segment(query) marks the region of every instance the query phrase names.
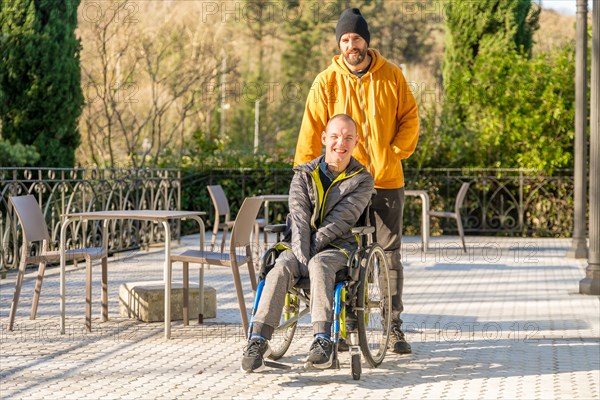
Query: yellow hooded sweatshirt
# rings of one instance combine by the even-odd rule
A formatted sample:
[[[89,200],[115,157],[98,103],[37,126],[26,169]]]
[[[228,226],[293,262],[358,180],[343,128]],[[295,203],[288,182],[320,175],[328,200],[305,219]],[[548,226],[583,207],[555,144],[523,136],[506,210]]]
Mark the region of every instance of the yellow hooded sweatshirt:
[[[417,145],[419,133],[419,122],[416,102],[399,67],[383,58],[377,50],[369,49],[368,53],[372,59],[369,71],[360,79],[351,73],[345,64],[341,55],[334,56],[331,65],[316,77],[308,96],[295,154],[294,164],[299,165],[310,161],[319,156],[322,150],[321,135],[331,117],[341,113],[350,115],[358,125],[359,143],[352,155],[369,169],[375,180],[375,188],[394,189],[404,187],[404,179],[401,162],[413,153]]]

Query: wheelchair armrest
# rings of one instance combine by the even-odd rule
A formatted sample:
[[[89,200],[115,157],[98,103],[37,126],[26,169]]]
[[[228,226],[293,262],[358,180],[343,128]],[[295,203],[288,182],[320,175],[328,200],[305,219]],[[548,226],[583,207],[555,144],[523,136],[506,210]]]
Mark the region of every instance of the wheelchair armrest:
[[[281,233],[285,231],[287,226],[286,224],[277,224],[273,225],[268,225],[264,227],[264,231],[267,232],[277,233]]]
[[[356,227],[352,228],[352,233],[355,234],[363,235],[367,234],[371,234],[375,232],[375,227],[371,226],[362,226],[360,227]]]

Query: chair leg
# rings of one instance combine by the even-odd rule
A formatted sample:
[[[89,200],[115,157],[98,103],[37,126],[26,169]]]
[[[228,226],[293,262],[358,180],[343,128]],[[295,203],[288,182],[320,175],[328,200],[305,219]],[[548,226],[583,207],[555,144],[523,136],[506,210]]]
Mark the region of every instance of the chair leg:
[[[101,259],[102,277],[101,279],[102,283],[101,305],[102,309],[102,321],[105,322],[108,320],[108,290],[107,267],[107,259],[108,258],[104,257]]]
[[[222,253],[224,252],[226,240],[227,240],[228,228],[226,225],[223,230],[222,238],[221,243],[221,247],[220,252]]]
[[[234,284],[238,300],[243,330],[244,333],[248,332],[249,323],[248,322],[248,317],[247,315],[245,301],[243,293],[240,275],[238,264],[234,262],[231,266],[233,276],[234,280]]]
[[[36,317],[40,294],[41,292],[44,274],[45,274],[46,262],[39,263],[38,271],[32,304],[30,316],[30,320],[34,320]]]
[[[86,262],[86,287],[85,310],[86,308],[85,315],[86,313],[85,320],[85,325],[88,332],[91,332],[91,315],[92,307],[91,309],[92,301],[92,273],[91,262]]]
[[[182,308],[184,326],[189,326],[189,262],[183,262],[183,310]]]
[[[16,314],[17,308],[18,303],[26,266],[25,259],[22,255],[22,260],[20,264],[18,273],[15,285],[15,289],[11,306],[9,317],[9,331],[13,331],[14,322]]]
[[[464,233],[461,219],[460,214],[456,217],[456,220],[459,234],[462,241],[463,249],[466,254],[467,251],[464,237]]]
[[[247,263],[248,270],[252,288],[253,292],[256,292],[257,288],[256,275],[253,262],[251,249],[247,248],[246,252],[249,260]]]
[[[214,226],[211,239],[211,247],[210,251],[214,251],[214,247],[216,243],[216,240],[219,228],[218,227],[218,221]],[[203,248],[202,250],[204,250]]]

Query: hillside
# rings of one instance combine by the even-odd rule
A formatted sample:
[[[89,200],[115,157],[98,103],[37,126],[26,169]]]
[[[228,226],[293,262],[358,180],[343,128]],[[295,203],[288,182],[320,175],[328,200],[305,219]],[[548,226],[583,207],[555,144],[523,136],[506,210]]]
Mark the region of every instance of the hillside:
[[[569,42],[575,42],[576,29],[575,25],[576,21],[575,17],[560,14],[552,10],[544,9],[540,16],[540,27],[534,36],[535,44],[534,51],[546,51]],[[591,13],[588,13],[588,23],[591,27]]]
[[[119,10],[108,3],[83,1],[80,6],[78,35],[81,39],[82,84],[86,98],[86,105],[81,120],[82,143],[77,154],[79,164],[130,165],[135,157],[142,165],[145,160],[155,165],[166,149],[173,149],[170,157],[179,161],[192,140],[218,141],[223,148],[231,147],[228,141],[232,140],[241,148],[251,143],[254,124],[254,100],[258,97],[251,90],[261,89],[268,94],[260,119],[261,147],[265,152],[292,151],[289,144],[281,145],[286,137],[292,143],[301,117],[294,114],[290,125],[282,127],[278,118],[282,111],[289,112],[289,94],[284,91],[286,74],[281,56],[290,44],[283,21],[268,17],[262,31],[255,26],[250,27],[251,15],[242,8],[232,14],[229,9],[209,9],[206,2],[196,1],[132,2],[123,4]],[[382,14],[371,19],[374,30],[378,26],[385,40],[376,37],[371,41],[386,57],[403,66],[420,105],[442,101],[441,69],[445,44],[443,18],[427,18],[419,20],[403,14],[401,6],[393,20],[403,22],[397,25],[384,22]],[[545,51],[575,40],[575,17],[562,15],[552,10],[543,10],[540,17],[540,28],[535,34],[534,52]],[[329,62],[332,53],[338,52],[331,36],[326,43],[316,44],[306,70],[321,68]],[[225,70],[222,58],[226,60],[227,100],[220,103],[221,73]],[[263,67],[265,75],[260,86],[255,79],[259,63]],[[334,27],[336,18],[332,16],[323,23],[327,32]],[[304,103],[305,95],[301,94],[294,101]],[[224,119],[220,114],[222,105],[227,106]],[[217,127],[224,122],[225,129]]]

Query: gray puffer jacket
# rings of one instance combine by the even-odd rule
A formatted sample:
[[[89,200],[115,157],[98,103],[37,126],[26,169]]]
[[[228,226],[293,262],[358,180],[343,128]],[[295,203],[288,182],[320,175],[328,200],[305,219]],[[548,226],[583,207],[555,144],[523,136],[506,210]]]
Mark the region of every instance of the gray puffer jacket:
[[[319,171],[319,164],[323,160],[323,156],[294,168],[295,173],[291,183],[289,200],[290,214],[288,218],[288,223],[291,228],[291,245],[293,253],[300,262],[307,266],[309,260],[317,253],[328,248],[336,248],[348,254],[357,247],[357,237],[351,233],[351,228],[355,226],[374,193],[374,181],[371,175],[362,164],[352,157],[349,166],[331,184],[325,192],[321,181]]]

